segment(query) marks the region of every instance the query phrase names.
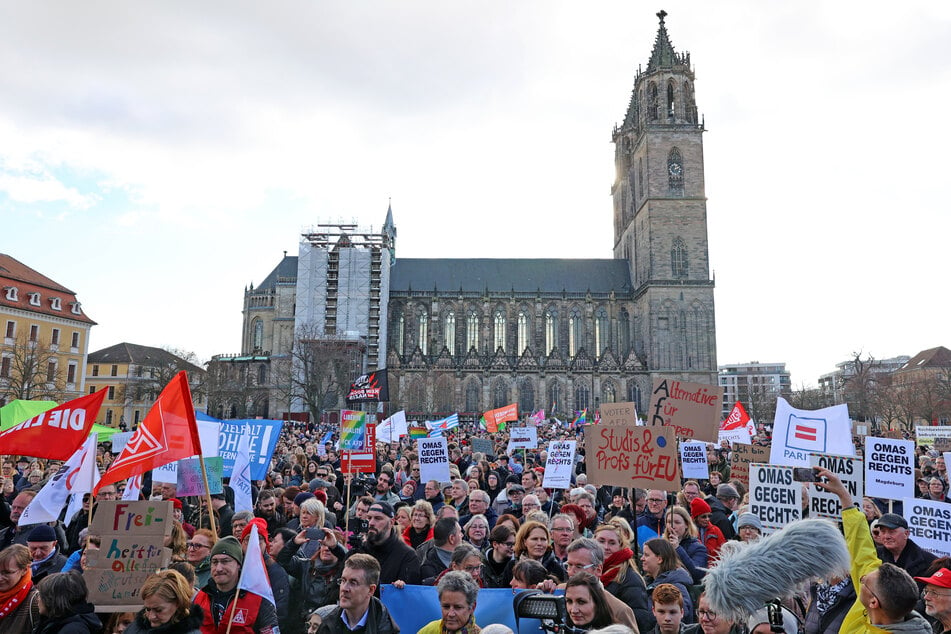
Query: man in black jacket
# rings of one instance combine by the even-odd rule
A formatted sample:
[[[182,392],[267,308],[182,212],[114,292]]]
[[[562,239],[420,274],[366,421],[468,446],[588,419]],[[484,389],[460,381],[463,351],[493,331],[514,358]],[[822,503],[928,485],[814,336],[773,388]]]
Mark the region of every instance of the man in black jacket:
[[[367,513],[368,528],[364,542],[351,551],[351,555],[359,553],[367,554],[377,559],[380,565],[379,584],[385,584],[400,580],[411,585],[419,585],[421,580],[420,571],[420,562],[415,551],[403,541],[393,526],[394,511],[392,506],[385,502],[374,502]]]
[[[735,488],[729,484],[722,484],[717,487],[716,496],[710,496],[705,499],[711,509],[711,515],[710,522],[719,528],[727,540],[736,539],[737,533],[732,520],[739,501],[739,496]]]
[[[926,575],[927,570],[936,557],[929,552],[924,550],[909,538],[909,528],[905,519],[900,515],[888,513],[878,519],[879,537],[881,545],[877,547],[878,557],[885,563],[892,563],[903,569],[913,577]],[[924,586],[919,582],[919,591]]]
[[[398,634],[400,630],[381,601],[375,597],[381,578],[381,567],[373,557],[363,554],[354,554],[346,561],[341,578],[338,604],[321,623],[318,634],[348,634],[356,629],[367,634]]]

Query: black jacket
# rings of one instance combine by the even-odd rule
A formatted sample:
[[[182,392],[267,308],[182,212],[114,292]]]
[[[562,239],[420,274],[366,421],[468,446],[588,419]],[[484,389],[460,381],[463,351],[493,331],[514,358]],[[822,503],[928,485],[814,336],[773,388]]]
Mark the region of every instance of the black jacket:
[[[729,518],[732,512],[724,506],[720,500],[714,496],[708,496],[705,500],[711,508],[711,513],[710,522],[718,527],[724,535],[725,539],[730,540],[736,539],[737,535],[732,523]]]
[[[391,528],[389,538],[380,545],[373,545],[366,539],[358,546],[351,550],[349,554],[362,553],[369,554],[380,562],[381,570],[377,593],[379,593],[379,586],[401,580],[410,585],[419,585],[421,580],[420,571],[420,561],[415,551],[403,542],[396,528]]]
[[[877,553],[879,558],[884,563],[891,563],[903,569],[913,577],[918,576],[926,576],[927,569],[936,558],[936,556],[924,550],[920,547],[912,540],[908,539],[905,547],[896,561],[889,551],[881,546],[877,546]],[[919,589],[923,587],[923,584],[919,583]]]
[[[145,615],[144,611],[138,613],[133,623],[129,625],[125,631],[125,634],[141,634],[147,632],[158,634],[200,634],[200,629],[203,618],[203,612],[200,606],[191,605],[189,616],[182,620],[174,623],[162,625],[154,628],[150,625]]]
[[[399,634],[400,628],[393,620],[383,603],[374,597],[370,597],[369,613],[367,618],[365,634]],[[350,634],[349,630],[342,620],[341,616],[342,608],[338,606],[332,610],[328,616],[323,620],[318,630],[318,634]]]
[[[94,606],[88,602],[77,606],[73,615],[57,619],[45,620],[41,622],[36,630],[36,634],[100,634],[102,627],[102,623],[94,611]]]
[[[615,579],[605,587],[606,591],[629,606],[633,612],[640,631],[646,631],[654,621],[648,601],[648,592],[643,579],[634,568],[629,568],[622,580]]]
[[[291,539],[278,555],[277,561],[287,573],[297,579],[299,584],[298,599],[291,613],[302,617],[307,614],[310,610],[337,602],[339,594],[339,582],[346,556],[346,550],[338,543],[332,552],[337,558],[337,564],[328,570],[321,570],[319,560],[297,556],[300,550],[299,546]]]

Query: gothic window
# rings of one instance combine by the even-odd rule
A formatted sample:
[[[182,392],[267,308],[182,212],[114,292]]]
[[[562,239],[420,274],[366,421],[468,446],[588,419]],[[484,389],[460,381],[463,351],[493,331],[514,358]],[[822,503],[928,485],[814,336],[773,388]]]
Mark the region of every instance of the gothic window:
[[[603,308],[599,308],[595,314],[595,354],[600,356],[608,345],[609,340],[609,331],[607,311]]]
[[[640,400],[641,393],[635,382],[632,380],[628,382],[627,389],[627,401],[635,403],[636,409],[638,411],[642,411]]]
[[[550,310],[545,312],[545,354],[550,354],[553,349],[557,346],[557,312]]]
[[[582,346],[583,323],[580,313],[577,309],[573,309],[569,316],[569,340],[568,344],[570,356],[574,357]]]
[[[493,323],[494,327],[493,352],[500,348],[504,351],[506,348],[506,320],[504,312],[501,310],[497,310],[494,315]]]
[[[517,354],[521,354],[525,351],[529,344],[529,325],[528,316],[525,310],[520,310],[517,317]]]
[[[638,177],[637,181],[639,186],[642,197],[648,193],[647,186],[644,181],[643,168],[643,158],[640,158],[638,162]]]
[[[418,342],[423,355],[428,354],[428,316],[424,309],[421,308],[417,316],[418,320]]]
[[[404,347],[405,321],[404,315],[400,314],[397,319],[394,340],[397,353],[401,355],[405,354]]]
[[[523,412],[532,412],[535,408],[534,387],[530,379],[525,379],[520,383],[519,398],[519,409]]]
[[[611,403],[616,402],[616,391],[614,386],[612,383],[608,383],[602,386],[602,402],[607,403]]]
[[[629,315],[626,309],[622,308],[619,313],[618,321],[620,353],[626,356],[630,349],[630,320]]]
[[[560,387],[557,382],[553,382],[549,387],[548,394],[548,402],[550,403],[552,415],[553,415],[561,401]]]
[[[674,85],[672,81],[667,84],[667,114],[668,118],[674,118],[675,114],[675,94]]]
[[[262,319],[256,319],[253,324],[252,329],[252,349],[257,350],[263,349],[263,341],[264,327]]]
[[[417,412],[423,412],[424,410],[425,391],[422,383],[419,379],[415,379],[409,388],[408,409]]]
[[[648,112],[650,120],[658,120],[658,92],[657,85],[653,82],[649,85],[648,94]]]
[[[575,393],[575,409],[579,411],[589,408],[590,394],[590,390],[587,385],[580,384],[576,386]],[[592,417],[593,419],[593,412]]]
[[[454,411],[453,400],[453,392],[451,378],[448,376],[441,376],[437,382],[435,392],[435,398],[436,410],[440,412],[445,412]]]
[[[684,166],[681,154],[677,148],[672,148],[669,153],[667,162],[668,170],[668,185],[669,195],[681,197],[684,195]]]
[[[266,365],[262,364],[258,366],[257,385],[265,385],[267,382],[267,369]]]
[[[467,352],[472,349],[478,350],[479,342],[479,318],[477,314],[474,310],[470,310],[467,315],[466,330]]]
[[[676,279],[680,279],[688,277],[688,268],[687,249],[683,240],[679,237],[674,239],[671,251],[671,263],[672,277]]]
[[[444,335],[444,343],[450,355],[455,355],[455,313],[451,311],[445,316]]]
[[[481,390],[477,380],[472,380],[467,384],[466,391],[466,411],[471,412],[477,412],[481,410]]]
[[[499,379],[496,383],[494,393],[494,408],[500,408],[510,404],[508,387],[503,379]]]

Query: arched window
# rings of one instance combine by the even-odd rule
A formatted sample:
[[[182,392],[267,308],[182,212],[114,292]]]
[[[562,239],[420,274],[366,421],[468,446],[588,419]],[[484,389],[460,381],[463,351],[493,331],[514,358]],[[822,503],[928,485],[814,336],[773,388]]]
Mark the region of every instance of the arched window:
[[[607,313],[604,308],[599,308],[595,314],[595,354],[600,356],[608,345],[610,340],[609,335],[609,325]]]
[[[629,380],[627,387],[627,401],[635,403],[636,411],[643,411],[641,403],[641,391],[633,380]]]
[[[455,313],[451,311],[447,313],[445,318],[444,333],[444,343],[450,355],[455,355]]]
[[[669,153],[667,162],[668,168],[668,187],[669,195],[682,197],[684,194],[684,167],[682,155],[677,148],[672,148]]]
[[[618,319],[619,339],[620,353],[626,356],[630,349],[630,320],[629,315],[626,309],[622,308],[619,313]]]
[[[589,408],[590,396],[590,390],[586,384],[577,384],[575,391],[575,409],[579,411]],[[593,420],[593,413],[591,413],[591,417]]]
[[[535,409],[535,404],[534,387],[530,379],[525,379],[520,383],[519,396],[519,407],[521,411],[526,413],[531,412]]]
[[[640,158],[638,162],[638,179],[639,190],[642,197],[648,194],[647,186],[644,180],[643,165],[643,158]]]
[[[559,406],[559,405],[564,406],[564,403],[561,402],[561,396],[560,387],[557,382],[553,382],[548,389],[548,401],[550,404],[552,416]]]
[[[570,356],[575,356],[583,345],[582,335],[583,331],[582,326],[582,318],[580,313],[577,309],[573,309],[569,315],[569,333],[569,340],[568,344]]]
[[[467,352],[473,349],[478,350],[479,344],[479,318],[477,314],[474,310],[470,310],[467,315],[466,330]]]
[[[609,382],[602,386],[602,402],[607,403],[611,403],[616,402],[616,392],[615,388],[613,384]]]
[[[258,366],[258,372],[257,381],[258,385],[265,385],[267,382],[267,369],[266,365],[262,364]]]
[[[435,392],[435,403],[437,411],[442,412],[454,411],[453,400],[453,387],[451,378],[448,376],[442,376],[437,380]]]
[[[653,121],[658,119],[658,92],[657,85],[653,82],[649,85],[648,92],[648,111],[649,119]]]
[[[501,310],[497,310],[494,315],[493,323],[494,325],[493,352],[500,348],[505,352],[506,346],[506,320],[504,312]]]
[[[262,319],[255,319],[252,328],[252,350],[262,350],[263,348],[264,325]]]
[[[674,85],[672,81],[670,81],[667,86],[667,114],[668,118],[674,118],[675,114],[675,92]]]
[[[494,408],[500,408],[510,404],[508,387],[503,379],[498,379],[495,385],[494,396]]]
[[[466,412],[477,412],[481,411],[481,389],[477,380],[471,380],[466,387]]]
[[[545,355],[550,354],[553,349],[557,347],[557,312],[550,310],[545,313]]]
[[[520,310],[517,317],[517,347],[516,354],[522,354],[529,345],[529,327],[528,316],[525,310]]]
[[[424,309],[420,309],[418,316],[418,341],[421,351],[424,355],[428,353],[428,316]]]
[[[674,239],[671,250],[671,265],[672,277],[675,279],[680,279],[688,277],[688,266],[687,249],[685,243],[680,237]]]

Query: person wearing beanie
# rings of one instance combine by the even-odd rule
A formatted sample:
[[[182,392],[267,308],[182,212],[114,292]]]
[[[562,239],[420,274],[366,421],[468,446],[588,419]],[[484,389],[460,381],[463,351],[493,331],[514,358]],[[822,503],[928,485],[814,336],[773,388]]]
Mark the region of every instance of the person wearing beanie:
[[[748,543],[756,541],[762,537],[763,530],[763,526],[758,516],[752,513],[743,513],[738,517],[737,524],[738,532],[740,540]]]
[[[33,581],[36,585],[49,574],[59,572],[65,565],[68,558],[59,551],[56,531],[47,524],[41,524],[34,527],[27,535],[27,545],[32,558],[31,568]]]
[[[258,595],[237,588],[244,559],[241,543],[234,536],[227,536],[216,542],[211,552],[211,579],[197,594],[194,601],[203,611],[204,619],[201,628],[202,634],[222,634],[228,630],[229,622],[231,634],[277,634],[279,627],[275,606]]]
[[[708,567],[714,567],[718,558],[720,549],[726,540],[721,530],[711,522],[711,507],[701,496],[692,500],[690,504],[690,514],[698,528],[698,540],[707,548],[708,558]]]

